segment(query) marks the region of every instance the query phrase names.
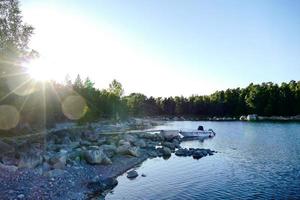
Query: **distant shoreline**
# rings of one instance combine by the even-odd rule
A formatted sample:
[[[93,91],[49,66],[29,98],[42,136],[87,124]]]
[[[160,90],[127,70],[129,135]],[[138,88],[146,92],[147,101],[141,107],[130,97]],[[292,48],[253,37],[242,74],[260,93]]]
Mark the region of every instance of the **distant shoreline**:
[[[247,115],[243,115],[245,116],[237,117],[206,117],[186,116],[171,116],[157,117],[161,119],[159,120],[166,121],[243,121],[248,122],[246,121],[253,122],[253,121],[260,122],[285,122],[300,122],[300,115],[294,116],[257,116],[256,114],[256,117],[252,119],[247,119]]]

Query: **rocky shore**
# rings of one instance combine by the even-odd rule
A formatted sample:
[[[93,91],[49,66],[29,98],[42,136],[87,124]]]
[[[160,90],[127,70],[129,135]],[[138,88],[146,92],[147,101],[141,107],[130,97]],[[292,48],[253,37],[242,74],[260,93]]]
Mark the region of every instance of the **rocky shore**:
[[[162,157],[167,158],[173,155],[180,156],[191,156],[197,160],[205,156],[211,155],[215,152],[208,149],[183,149],[180,145],[181,140],[179,136],[168,134],[162,132],[153,134],[145,132],[125,133],[123,129],[110,129],[114,132],[101,131],[101,126],[89,126],[89,128],[76,128],[58,129],[39,135],[35,135],[25,138],[0,139],[0,193],[1,199],[90,199],[104,197],[106,193],[115,187],[118,183],[116,177],[120,175],[149,158]],[[133,178],[139,175],[133,172],[129,172],[128,177]]]

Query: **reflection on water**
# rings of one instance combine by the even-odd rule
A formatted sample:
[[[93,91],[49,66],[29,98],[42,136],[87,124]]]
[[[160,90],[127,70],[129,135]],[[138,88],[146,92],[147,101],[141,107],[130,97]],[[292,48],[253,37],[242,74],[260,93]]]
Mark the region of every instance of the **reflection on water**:
[[[225,199],[300,199],[300,123],[258,123],[236,122],[189,122],[172,122],[156,128],[161,129],[191,129],[195,128],[200,124],[204,125],[206,129],[211,128],[218,134],[213,139],[209,139],[202,142],[197,140],[183,142],[182,147],[191,147],[208,148],[220,152],[212,156],[205,157],[199,160],[195,160],[190,157],[183,158],[172,155],[171,159],[165,160],[158,158],[148,160],[141,165],[137,170],[140,174],[145,173],[147,177],[139,177],[134,180],[128,180],[125,175],[118,178],[119,184],[112,193],[108,195],[106,199]]]

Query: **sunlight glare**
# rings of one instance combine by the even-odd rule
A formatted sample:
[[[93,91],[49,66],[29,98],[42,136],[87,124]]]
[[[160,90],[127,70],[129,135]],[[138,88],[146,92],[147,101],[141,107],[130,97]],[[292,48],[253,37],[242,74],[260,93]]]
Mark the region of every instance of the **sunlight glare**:
[[[0,105],[0,129],[3,130],[8,130],[13,128],[16,127],[19,122],[20,116],[19,112],[18,111],[15,107],[8,105]]]
[[[69,95],[62,103],[62,110],[65,116],[70,119],[73,120],[77,120],[83,117],[87,111],[87,106],[85,101],[82,96],[76,95]]]
[[[55,79],[55,67],[51,66],[51,64],[45,60],[41,59],[37,59],[32,61],[26,66],[29,74],[34,80],[41,81],[45,81],[53,79]]]

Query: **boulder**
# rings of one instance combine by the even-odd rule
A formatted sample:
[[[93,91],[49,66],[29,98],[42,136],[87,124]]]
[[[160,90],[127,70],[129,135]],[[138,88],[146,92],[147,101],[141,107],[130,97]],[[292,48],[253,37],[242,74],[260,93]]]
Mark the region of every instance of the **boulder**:
[[[123,135],[125,136],[123,137],[125,141],[127,141],[131,143],[132,144],[134,144],[137,140],[137,139],[134,135],[130,134],[125,134],[127,135]]]
[[[103,151],[104,150],[88,150],[84,152],[84,157],[87,162],[87,163],[92,164],[112,164],[112,162]]]
[[[127,173],[127,178],[132,179],[136,178],[138,175],[138,173],[134,170],[130,171]]]
[[[161,152],[164,157],[170,157],[171,155],[171,149],[167,147],[164,147],[160,149]]]
[[[175,146],[175,148],[181,148],[180,144],[180,140],[176,138],[172,140],[172,144],[176,145]]]
[[[112,158],[117,152],[117,147],[115,145],[111,144],[109,145],[102,145],[101,144],[100,149],[102,149],[105,154],[110,158]]]
[[[54,169],[63,169],[65,167],[67,159],[67,155],[66,152],[60,152],[49,159],[49,163],[51,164]]]
[[[9,172],[13,172],[17,171],[18,168],[16,166],[10,165],[5,165],[1,163],[0,164],[0,171],[4,171],[4,170]]]
[[[13,165],[17,166],[19,162],[18,155],[18,153],[10,152],[12,153],[7,153],[2,156],[2,158],[0,157],[1,160],[4,165]]]
[[[109,178],[102,180],[98,177],[96,178],[87,184],[87,188],[93,191],[94,193],[97,192],[101,193],[105,191],[106,190],[110,190],[114,188],[118,183],[118,181],[114,178]]]
[[[161,131],[160,134],[163,138],[165,141],[171,141],[176,138],[178,138],[179,134],[178,136],[178,131]]]
[[[170,142],[163,142],[161,145],[168,148],[172,150],[175,150],[176,147],[175,144],[174,144]]]
[[[194,148],[190,148],[188,149],[178,149],[175,153],[175,155],[180,156],[193,156],[193,158],[198,159],[199,159],[208,155],[213,155],[214,151],[212,151],[209,149]]]
[[[15,148],[14,150],[14,147],[8,144],[1,140],[0,141],[0,154],[11,152],[14,152]]]
[[[122,145],[117,148],[117,153],[124,155],[128,155],[136,157],[140,156],[139,155],[139,148],[137,147],[133,147],[129,145]]]
[[[151,158],[159,157],[158,156],[158,154],[156,150],[152,150],[154,151],[147,151],[148,156]]]
[[[118,143],[121,147],[122,145],[126,145],[130,146],[130,142],[127,141],[123,139],[121,139],[121,141],[120,139]]]
[[[97,142],[98,140],[98,135],[94,132],[90,130],[85,130],[87,131],[82,132],[81,136],[82,140],[86,140],[90,142]]]
[[[146,148],[154,149],[152,148],[156,149],[154,148],[159,145],[159,142],[149,141],[147,141],[146,144]]]
[[[139,147],[144,148],[146,147],[146,143],[143,139],[139,139],[135,141],[134,144],[134,145]]]
[[[157,141],[162,141],[164,139],[162,135],[155,133],[156,134],[146,133],[141,133],[137,136],[139,136],[139,138],[148,139],[148,140]]]
[[[199,159],[205,156],[202,152],[202,151],[197,150],[195,151],[194,151],[192,155],[194,159]]]
[[[179,150],[175,151],[175,155],[178,156],[188,156],[189,152],[189,150],[187,149],[177,149]]]
[[[25,154],[21,155],[21,156],[18,166],[20,168],[34,168],[41,164],[42,164],[43,159],[41,155],[36,154],[32,153],[29,153]]]

